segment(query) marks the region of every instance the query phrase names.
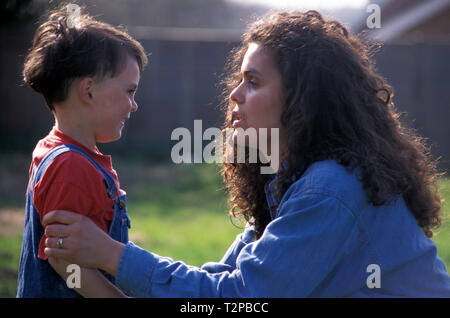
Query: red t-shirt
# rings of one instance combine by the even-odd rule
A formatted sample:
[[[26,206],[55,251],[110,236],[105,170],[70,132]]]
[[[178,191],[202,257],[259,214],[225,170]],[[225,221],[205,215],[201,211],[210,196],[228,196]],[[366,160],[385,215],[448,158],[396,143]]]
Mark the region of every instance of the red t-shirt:
[[[40,181],[35,185],[33,200],[36,209],[40,215],[41,223],[45,214],[53,210],[67,210],[79,213],[87,216],[102,229],[107,233],[114,215],[114,201],[108,196],[103,174],[84,156],[78,153],[70,151],[57,156],[48,166]],[[102,155],[96,147],[94,152],[55,128],[44,138],[39,141],[34,150],[32,162],[29,173],[30,177],[34,165],[37,169],[40,162],[51,149],[63,144],[73,144],[81,148],[96,161],[114,178],[118,192],[120,187],[116,171],[112,168],[111,156]],[[38,257],[42,259],[48,259],[44,252],[46,235],[42,236],[39,247]]]

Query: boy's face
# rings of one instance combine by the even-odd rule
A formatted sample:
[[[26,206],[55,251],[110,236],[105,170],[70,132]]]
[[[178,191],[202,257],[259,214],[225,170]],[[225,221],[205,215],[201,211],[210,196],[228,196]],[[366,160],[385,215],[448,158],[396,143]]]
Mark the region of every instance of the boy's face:
[[[122,130],[125,122],[130,116],[131,112],[135,112],[138,107],[134,99],[135,94],[140,80],[140,74],[138,64],[135,58],[127,56],[125,64],[121,72],[115,78],[107,77],[96,83],[92,95],[94,102],[93,114],[94,120],[94,128],[95,141],[103,143],[111,142],[120,139]]]

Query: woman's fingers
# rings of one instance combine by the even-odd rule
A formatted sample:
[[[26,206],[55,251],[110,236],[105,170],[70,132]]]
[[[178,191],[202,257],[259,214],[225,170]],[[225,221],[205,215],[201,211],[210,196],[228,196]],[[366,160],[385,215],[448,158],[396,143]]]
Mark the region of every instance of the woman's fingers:
[[[47,247],[44,249],[44,253],[49,257],[60,258],[70,261],[70,259],[69,250],[68,250],[61,248],[51,248]]]
[[[42,221],[42,223],[44,227],[49,224],[53,223],[70,224],[74,223],[80,220],[82,216],[80,214],[68,211],[60,210],[56,210],[50,212],[45,215]]]
[[[67,225],[61,224],[50,224],[52,225],[47,225],[45,228],[45,234],[47,237],[51,237],[64,238],[69,236],[68,227]]]
[[[49,257],[62,258],[67,261],[78,264],[81,266],[91,268],[102,268],[109,255],[111,243],[115,242],[110,237],[89,218],[80,214],[64,211],[51,211],[44,217],[43,222],[47,239],[46,243],[47,247],[44,251]],[[59,238],[63,241],[58,243]]]
[[[60,249],[69,248],[68,240],[66,237],[65,239],[61,237],[47,237],[45,241],[45,246],[49,248],[58,248]],[[58,247],[58,243],[57,243],[61,238],[62,240],[62,246]]]
[[[73,249],[71,249],[72,245],[70,242],[70,238],[64,238],[48,237],[50,238],[46,238],[45,242],[46,248],[45,247],[44,252],[48,257],[52,257],[58,259],[62,258],[66,261],[74,263],[73,262]],[[62,246],[58,246],[58,240],[59,240],[62,239]]]

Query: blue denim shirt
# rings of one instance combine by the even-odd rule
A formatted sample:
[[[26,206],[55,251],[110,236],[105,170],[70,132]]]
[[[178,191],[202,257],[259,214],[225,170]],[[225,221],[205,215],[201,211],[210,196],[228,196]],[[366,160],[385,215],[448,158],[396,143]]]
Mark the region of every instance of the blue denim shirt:
[[[259,240],[254,241],[252,227],[247,227],[231,245],[221,261],[206,263],[200,268],[146,251],[130,242],[126,245],[118,265],[116,283],[129,294],[140,297],[450,297],[450,280],[444,262],[438,257],[435,243],[426,236],[413,217],[401,197],[393,198],[392,202],[381,207],[370,204],[355,171],[351,173],[333,160],[314,163],[285,193],[275,214]],[[269,203],[274,201],[272,182],[266,185],[267,199]]]

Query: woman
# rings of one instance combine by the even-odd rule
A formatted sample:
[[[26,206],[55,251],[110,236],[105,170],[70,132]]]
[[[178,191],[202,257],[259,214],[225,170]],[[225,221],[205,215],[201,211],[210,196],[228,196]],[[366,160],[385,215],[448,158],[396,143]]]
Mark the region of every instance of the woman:
[[[317,11],[277,13],[253,24],[245,34],[241,46],[232,53],[228,82],[229,103],[224,130],[231,128],[278,128],[281,167],[275,175],[260,174],[261,163],[226,163],[223,170],[224,180],[230,193],[232,213],[246,217],[248,224],[218,263],[207,263],[200,268],[186,265],[141,249],[131,243],[124,245],[111,239],[95,228],[87,218],[66,212],[57,211],[46,216],[44,223],[60,222],[68,225],[47,225],[47,254],[89,267],[100,268],[115,276],[118,285],[131,296],[172,297],[357,297],[392,296],[415,297],[450,297],[450,278],[432,240],[432,228],[440,224],[440,199],[435,188],[437,174],[434,165],[420,140],[400,124],[392,103],[392,89],[375,71],[369,59],[367,48],[338,21],[325,20]],[[58,238],[63,238],[63,249],[55,249]]]

